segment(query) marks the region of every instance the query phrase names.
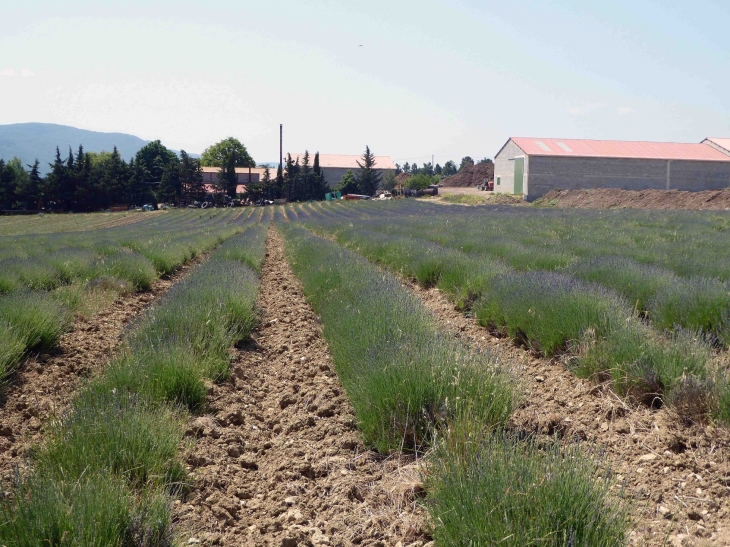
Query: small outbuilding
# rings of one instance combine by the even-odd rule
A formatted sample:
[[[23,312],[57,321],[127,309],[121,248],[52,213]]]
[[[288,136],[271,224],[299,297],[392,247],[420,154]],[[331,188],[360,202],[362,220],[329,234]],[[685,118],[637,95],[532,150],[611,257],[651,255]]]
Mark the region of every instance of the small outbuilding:
[[[677,143],[512,137],[508,140],[494,158],[494,191],[499,193],[522,194],[526,199],[533,200],[554,189],[618,188],[628,190],[658,189],[663,190],[673,189],[690,191],[713,190],[730,187],[730,139],[706,139],[701,143]]]

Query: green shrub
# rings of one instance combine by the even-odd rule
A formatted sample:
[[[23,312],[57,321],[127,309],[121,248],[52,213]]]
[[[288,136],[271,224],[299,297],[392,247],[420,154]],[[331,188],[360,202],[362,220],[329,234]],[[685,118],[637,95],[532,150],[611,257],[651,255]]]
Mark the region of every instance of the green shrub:
[[[588,330],[600,337],[621,325],[633,315],[630,307],[615,294],[597,285],[581,282],[563,274],[536,271],[532,272],[509,274],[493,279],[487,291],[474,307],[476,317],[481,326],[505,328],[509,335],[548,357],[568,348],[568,344],[578,342]]]
[[[207,390],[202,378],[210,373],[189,345],[183,343],[173,344],[167,341],[162,350],[155,347],[144,348],[139,346],[133,353],[128,352],[109,365],[105,374],[98,382],[97,389],[105,391],[115,390],[131,395],[138,394],[153,402],[167,402],[183,406],[194,412],[204,407]],[[227,368],[228,362],[218,359],[218,364],[224,363]]]
[[[0,500],[0,544],[10,547],[36,547],[42,545],[65,547],[83,546],[90,547],[128,546],[133,547],[163,547],[172,545],[172,525],[167,498],[162,490],[146,489],[142,493],[133,492],[124,479],[102,472],[84,474],[74,481],[63,481],[54,476],[34,473],[25,481],[18,484],[13,497]]]
[[[700,381],[707,380],[709,373],[707,365],[712,355],[712,349],[703,339],[701,335],[681,330],[661,336],[633,319],[622,328],[602,337],[594,337],[594,333],[589,333],[590,340],[584,342],[582,351],[577,360],[576,373],[581,376],[608,375],[619,393],[631,396],[647,404],[654,404],[670,401],[675,392],[683,386],[686,378],[693,378]],[[708,391],[703,398],[710,396]]]
[[[671,329],[677,326],[692,330],[699,330],[709,333],[713,332],[719,335],[725,344],[730,343],[730,284],[715,279],[701,278],[692,278],[663,287],[649,303],[652,321],[658,328]]]
[[[0,322],[5,325],[9,325],[24,342],[26,350],[47,349],[55,345],[60,337],[69,327],[72,319],[71,314],[61,303],[44,293],[22,292],[0,297]]]
[[[95,277],[112,277],[122,279],[130,283],[138,290],[149,290],[154,282],[157,278],[157,273],[152,263],[140,254],[133,252],[119,252],[105,256],[99,260],[97,264]]]
[[[185,417],[168,407],[150,402],[146,398],[120,390],[103,390],[99,384],[92,385],[74,403],[70,415],[52,428],[48,442],[38,453],[34,459],[35,467],[39,473],[55,476],[69,482],[76,481],[85,474],[106,471],[116,476],[123,477],[138,488],[151,484],[169,487],[182,484],[187,474],[177,459],[180,442],[183,436]]]
[[[14,369],[19,362],[26,350],[26,344],[23,336],[6,321],[0,321],[0,386],[4,382],[6,378]]]
[[[557,546],[612,546],[625,544],[628,522],[626,508],[611,495],[608,475],[598,463],[586,456],[576,447],[561,448],[558,442],[541,445],[533,441],[520,441],[506,436],[496,435],[476,443],[472,441],[458,450],[438,451],[433,459],[427,486],[429,497],[427,502],[434,524],[433,534],[436,544],[444,546],[493,545],[521,547],[526,545]]]

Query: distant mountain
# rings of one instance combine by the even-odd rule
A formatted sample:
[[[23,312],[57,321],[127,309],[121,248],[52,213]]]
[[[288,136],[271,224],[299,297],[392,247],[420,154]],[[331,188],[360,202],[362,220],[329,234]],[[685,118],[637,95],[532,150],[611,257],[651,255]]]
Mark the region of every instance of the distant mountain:
[[[67,158],[69,145],[75,154],[81,144],[86,152],[112,151],[115,145],[123,159],[128,161],[141,148],[149,142],[133,135],[121,133],[108,133],[85,130],[63,125],[44,123],[21,123],[17,124],[0,125],[0,159],[7,161],[17,156],[21,159],[24,164],[32,164],[36,158],[40,161],[40,167],[44,175],[49,171],[49,163],[54,162],[57,145],[63,158]],[[198,157],[194,153],[190,156]]]

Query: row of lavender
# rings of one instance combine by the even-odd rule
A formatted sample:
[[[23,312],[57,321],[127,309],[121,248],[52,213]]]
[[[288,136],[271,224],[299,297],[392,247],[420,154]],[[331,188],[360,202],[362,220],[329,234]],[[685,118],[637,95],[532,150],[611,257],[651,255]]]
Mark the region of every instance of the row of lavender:
[[[403,200],[397,203],[341,205],[309,205],[293,208],[288,216],[304,221],[312,230],[330,235],[370,259],[430,286],[435,285],[450,294],[461,308],[473,311],[482,325],[502,331],[545,356],[562,355],[578,374],[612,379],[618,391],[653,405],[669,403],[689,419],[700,419],[712,413],[724,422],[730,420],[730,391],[722,365],[730,338],[730,302],[728,244],[724,231],[730,216],[721,214],[611,211],[605,213],[500,207],[454,208]]]
[[[231,346],[247,338],[259,320],[255,305],[259,282],[258,270],[263,260],[269,215],[261,219],[257,214],[251,223],[238,229],[244,232],[226,241],[130,328],[116,357],[106,366],[102,375],[89,381],[74,399],[67,414],[48,426],[46,442],[31,452],[30,470],[10,485],[4,485],[0,498],[0,545],[169,546],[179,544],[173,525],[171,498],[191,488],[182,460],[185,426],[192,413],[204,413],[207,390],[204,380],[221,381],[229,374]]]
[[[352,403],[365,442],[383,454],[412,451],[425,457],[426,503],[432,517],[432,533],[437,545],[497,545],[519,547],[526,545],[624,545],[628,525],[625,505],[608,494],[612,483],[600,460],[550,441],[541,445],[509,432],[507,421],[519,396],[515,383],[497,354],[475,351],[463,342],[446,335],[435,326],[425,306],[392,275],[385,272],[357,254],[314,234],[291,219],[308,214],[308,207],[276,212],[275,219],[286,238],[287,254],[310,302],[320,317],[337,373]]]
[[[75,315],[89,315],[111,302],[120,295],[138,290],[148,290],[158,276],[170,274],[183,264],[243,230],[252,217],[233,210],[210,212],[193,211],[172,212],[130,225],[87,232],[73,232],[0,237],[0,294],[0,334],[0,382],[4,381],[27,352],[51,348],[69,327]]]

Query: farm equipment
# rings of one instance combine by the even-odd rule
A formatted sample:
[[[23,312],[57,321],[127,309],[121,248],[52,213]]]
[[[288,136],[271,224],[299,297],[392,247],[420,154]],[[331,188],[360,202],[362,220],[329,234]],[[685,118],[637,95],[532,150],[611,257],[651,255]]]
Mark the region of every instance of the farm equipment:
[[[494,191],[494,181],[489,181],[485,180],[482,184],[477,185],[478,190],[483,191]]]
[[[342,197],[342,199],[347,200],[370,200],[371,198],[372,197],[365,195],[351,194],[347,194]]]

